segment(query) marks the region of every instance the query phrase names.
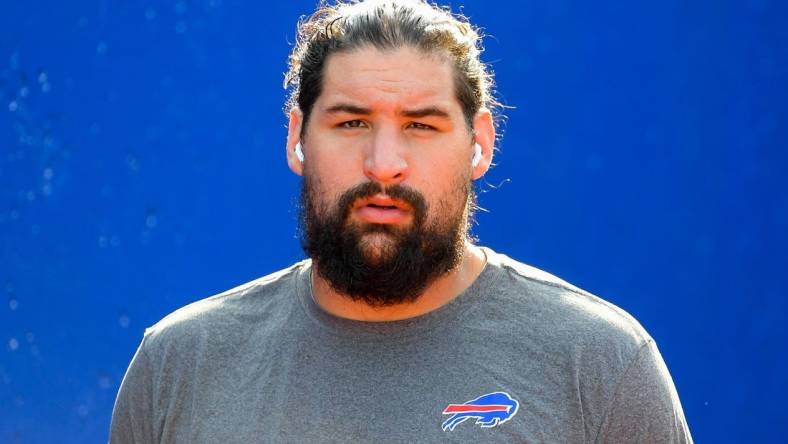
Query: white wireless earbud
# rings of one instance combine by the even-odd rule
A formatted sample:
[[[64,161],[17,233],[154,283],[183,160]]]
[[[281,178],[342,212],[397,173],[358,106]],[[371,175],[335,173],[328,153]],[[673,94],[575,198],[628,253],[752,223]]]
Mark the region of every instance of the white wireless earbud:
[[[474,153],[471,161],[472,167],[476,167],[479,163],[482,158],[482,149],[481,147],[477,142],[474,146]]]
[[[299,161],[303,163],[304,161],[304,154],[300,142],[297,142],[294,149],[296,157],[297,157]]]

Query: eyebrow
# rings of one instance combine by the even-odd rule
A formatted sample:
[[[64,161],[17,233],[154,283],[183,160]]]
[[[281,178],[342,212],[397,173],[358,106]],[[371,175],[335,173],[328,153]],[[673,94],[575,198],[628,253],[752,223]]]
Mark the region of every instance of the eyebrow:
[[[448,112],[436,106],[430,106],[426,107],[409,110],[403,110],[400,114],[405,117],[415,118],[430,117],[434,117],[449,118],[450,116]],[[344,113],[362,115],[367,115],[372,114],[372,110],[368,108],[346,103],[338,103],[327,108],[325,112],[329,114]]]
[[[327,108],[325,112],[331,114],[338,113],[342,113],[357,114],[366,115],[371,114],[371,109],[365,108],[350,104],[340,103],[331,106]]]
[[[411,110],[404,110],[401,114],[406,117],[417,118],[426,117],[430,116],[435,117],[449,118],[449,114],[444,110],[434,106],[430,106],[428,107]]]

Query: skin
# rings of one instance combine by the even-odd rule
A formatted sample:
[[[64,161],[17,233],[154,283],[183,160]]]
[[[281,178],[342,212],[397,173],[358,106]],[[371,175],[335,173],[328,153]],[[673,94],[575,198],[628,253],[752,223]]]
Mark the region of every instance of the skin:
[[[486,173],[492,162],[495,134],[493,119],[488,109],[482,109],[474,116],[472,132],[465,122],[460,104],[454,94],[453,69],[448,59],[439,54],[428,54],[410,47],[382,51],[373,47],[365,47],[330,56],[325,66],[323,90],[315,104],[302,140],[300,136],[304,117],[299,109],[291,109],[286,150],[288,165],[295,174],[307,176],[319,185],[324,204],[335,206],[337,196],[354,186],[367,181],[375,181],[383,185],[403,184],[418,190],[428,202],[427,223],[439,221],[446,212],[462,211],[463,199],[456,186],[458,180],[478,179]],[[392,321],[418,316],[443,306],[470,286],[484,268],[486,258],[481,249],[466,241],[459,267],[433,281],[415,302],[385,307],[372,307],[361,301],[355,301],[336,292],[316,273],[311,273],[315,302],[329,313],[344,318],[367,321]],[[398,208],[376,210],[359,201],[354,206],[350,216],[352,223],[388,223],[405,227],[413,221],[408,205],[397,204]],[[364,248],[372,258],[391,240],[387,233],[368,233],[363,239]],[[482,158],[474,168],[471,164],[474,142],[482,147]],[[306,161],[300,162],[294,152],[297,141],[302,144]],[[385,195],[377,195],[380,204],[389,205]]]

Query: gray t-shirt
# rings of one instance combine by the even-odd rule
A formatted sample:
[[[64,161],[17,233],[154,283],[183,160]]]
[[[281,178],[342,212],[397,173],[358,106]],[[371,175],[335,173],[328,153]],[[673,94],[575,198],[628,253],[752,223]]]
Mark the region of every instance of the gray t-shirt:
[[[123,380],[113,412],[110,441],[114,443],[426,443],[430,442],[625,443],[683,443],[692,441],[674,385],[653,340],[633,318],[619,308],[545,273],[487,249],[488,263],[479,277],[466,291],[441,308],[416,318],[391,322],[363,322],[334,317],[315,304],[310,293],[310,260],[177,310],[147,330]]]

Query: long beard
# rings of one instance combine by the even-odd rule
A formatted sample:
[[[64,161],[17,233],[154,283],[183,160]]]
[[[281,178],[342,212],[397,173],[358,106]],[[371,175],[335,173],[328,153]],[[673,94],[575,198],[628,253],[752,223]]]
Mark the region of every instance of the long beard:
[[[300,199],[301,240],[303,251],[314,260],[319,276],[326,280],[334,291],[352,299],[366,302],[370,306],[387,306],[416,301],[430,283],[459,265],[468,231],[468,222],[475,199],[470,179],[462,178],[455,187],[456,193],[438,205],[430,223],[426,222],[430,209],[420,193],[407,186],[397,185],[384,188],[376,182],[366,182],[346,191],[331,205],[320,201],[321,192],[319,184],[304,176]],[[407,228],[380,224],[360,224],[349,220],[353,202],[384,192],[393,199],[408,203],[413,210],[412,223]]]

